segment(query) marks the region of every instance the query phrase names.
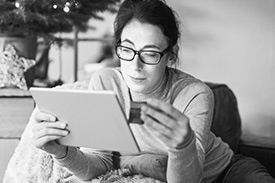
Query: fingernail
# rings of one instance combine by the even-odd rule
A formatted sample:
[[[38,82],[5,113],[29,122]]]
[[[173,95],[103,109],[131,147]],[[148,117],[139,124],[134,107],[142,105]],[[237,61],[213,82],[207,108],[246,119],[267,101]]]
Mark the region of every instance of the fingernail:
[[[60,126],[61,128],[65,128],[66,127],[66,123],[61,123]]]
[[[50,117],[50,121],[55,121],[55,117]]]
[[[70,132],[63,130],[65,131],[62,131],[63,134],[66,135]]]

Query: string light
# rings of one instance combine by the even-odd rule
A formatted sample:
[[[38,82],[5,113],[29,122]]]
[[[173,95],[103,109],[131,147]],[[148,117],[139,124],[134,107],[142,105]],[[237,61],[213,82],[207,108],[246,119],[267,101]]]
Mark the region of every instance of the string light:
[[[17,8],[21,7],[20,6],[19,2],[15,2],[15,7]]]
[[[55,3],[53,6],[53,9],[57,9],[58,7]]]
[[[81,8],[81,6],[80,2],[74,2],[74,4],[77,9]]]
[[[70,10],[71,3],[67,1],[65,4],[64,8],[63,9],[64,12],[68,13]]]
[[[62,10],[66,13],[70,13],[68,12],[73,11],[81,8],[81,3],[77,1],[73,0],[74,1],[69,1],[65,2],[65,3],[62,7],[62,5],[55,4],[51,7],[54,9],[58,9],[59,8],[64,9]]]
[[[64,12],[68,13],[70,10],[71,9],[67,6],[66,5],[63,9]]]

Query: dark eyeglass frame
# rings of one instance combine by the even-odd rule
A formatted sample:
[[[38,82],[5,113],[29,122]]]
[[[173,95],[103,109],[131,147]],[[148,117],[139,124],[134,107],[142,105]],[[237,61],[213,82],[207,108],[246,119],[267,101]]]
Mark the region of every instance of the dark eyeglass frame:
[[[121,59],[125,61],[131,61],[136,57],[134,56],[138,55],[141,62],[148,65],[157,65],[160,61],[163,56],[167,53],[170,47],[168,46],[164,51],[160,52],[156,51],[142,50],[138,51],[126,46],[118,45],[116,45],[115,48],[116,55]],[[158,53],[160,56],[158,62],[154,63],[150,63],[146,62],[142,59],[140,55],[143,52],[151,52]],[[134,54],[132,58],[130,59],[125,59],[120,57],[117,51],[118,48],[125,48],[130,50],[134,52]]]

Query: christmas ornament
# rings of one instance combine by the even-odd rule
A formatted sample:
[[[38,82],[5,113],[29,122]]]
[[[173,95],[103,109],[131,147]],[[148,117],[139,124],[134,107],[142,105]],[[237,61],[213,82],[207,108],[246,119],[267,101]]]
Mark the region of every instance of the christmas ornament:
[[[17,87],[21,89],[26,90],[28,89],[24,75],[25,72],[36,63],[35,60],[29,59],[27,59],[18,55],[14,46],[10,44],[7,44],[0,60],[0,88],[11,87]]]

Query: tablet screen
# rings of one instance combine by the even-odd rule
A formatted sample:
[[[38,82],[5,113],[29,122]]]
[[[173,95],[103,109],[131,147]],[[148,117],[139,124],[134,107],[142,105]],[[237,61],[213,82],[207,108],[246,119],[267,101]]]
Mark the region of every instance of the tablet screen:
[[[101,91],[79,90],[56,89],[44,88],[39,88],[31,87],[30,91],[38,107],[42,111],[55,115],[57,119],[68,124],[69,135],[63,138],[59,139],[59,143],[70,146],[87,147],[95,149],[119,151],[124,152],[137,153],[140,151],[135,139],[129,126],[124,112],[121,107],[116,95],[113,91]]]

